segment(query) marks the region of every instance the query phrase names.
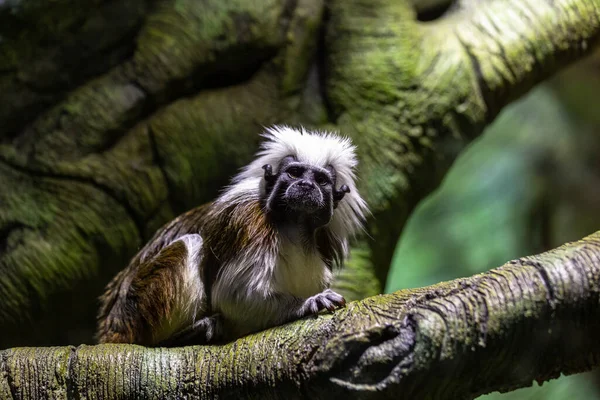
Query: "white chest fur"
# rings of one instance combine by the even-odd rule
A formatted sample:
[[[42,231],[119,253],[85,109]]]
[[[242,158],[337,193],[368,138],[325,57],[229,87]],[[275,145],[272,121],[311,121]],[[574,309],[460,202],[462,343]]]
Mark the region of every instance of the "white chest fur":
[[[316,250],[312,251],[308,251],[301,246],[288,240],[280,242],[279,253],[274,272],[274,284],[276,291],[293,295],[302,298],[306,298],[316,294],[328,287],[331,280],[332,274],[325,264]]]

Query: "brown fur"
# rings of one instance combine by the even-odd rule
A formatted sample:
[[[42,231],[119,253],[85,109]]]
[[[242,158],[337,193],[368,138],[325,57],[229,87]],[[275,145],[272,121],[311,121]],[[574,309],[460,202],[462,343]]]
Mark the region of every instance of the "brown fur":
[[[101,298],[101,306],[98,318],[97,338],[99,342],[137,343],[147,345],[153,345],[167,338],[157,336],[160,332],[160,326],[171,318],[175,300],[182,289],[187,252],[186,247],[182,242],[172,242],[178,238],[188,233],[200,233],[204,240],[202,261],[199,267],[206,294],[207,315],[216,311],[211,308],[211,285],[218,279],[220,267],[245,251],[276,254],[278,243],[277,231],[263,210],[258,199],[225,204],[211,203],[201,206],[181,215],[160,229],[132,260],[129,265],[110,282]],[[328,267],[341,262],[343,250],[339,241],[332,237],[325,227],[316,232],[317,248]]]
[[[215,257],[218,264],[222,264],[231,260],[240,252],[245,250],[250,246],[262,249],[273,249],[277,242],[274,228],[263,211],[258,201],[251,201],[238,203],[224,207],[215,207],[208,215],[207,222],[203,228],[203,235],[208,252]],[[213,271],[215,278],[218,271]],[[209,279],[211,283],[214,279]]]
[[[199,233],[209,205],[203,205],[181,215],[158,230],[151,240],[142,248],[125,269],[118,273],[108,285],[103,295],[100,299],[101,305],[98,317],[98,325],[97,338],[100,343],[112,342],[149,344],[154,342],[153,329],[160,323],[160,319],[169,317],[175,295],[182,285],[182,270],[188,253],[183,243],[176,242],[169,246],[167,245],[177,238],[188,233]]]

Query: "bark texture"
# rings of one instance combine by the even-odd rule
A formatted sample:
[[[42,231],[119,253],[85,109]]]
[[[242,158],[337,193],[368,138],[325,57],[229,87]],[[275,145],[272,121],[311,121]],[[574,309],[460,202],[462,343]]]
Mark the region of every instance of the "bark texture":
[[[540,255],[515,260],[489,272],[416,290],[407,290],[354,302],[331,315],[323,315],[249,336],[222,346],[148,349],[129,345],[109,345],[43,348],[17,348],[0,352],[0,397],[16,399],[77,398],[119,399],[132,397],[155,398],[229,399],[252,398],[260,399],[329,398],[362,399],[468,399],[496,390],[506,391],[557,377],[561,373],[573,373],[587,370],[600,364],[600,238],[599,232],[582,240]]]
[[[360,150],[362,186],[375,217],[369,227],[374,238],[369,259],[380,280],[384,281],[394,247],[404,222],[417,202],[435,187],[457,154],[492,121],[504,106],[577,56],[585,53],[598,39],[600,3],[595,1],[506,1],[460,2],[440,18],[429,22],[418,21],[416,12],[408,2],[380,0],[335,0],[330,3],[330,19],[327,25],[327,98],[338,128],[353,137]]]
[[[106,29],[113,31],[113,20],[130,20],[133,15],[121,12],[121,1],[95,1],[95,5],[114,11],[106,20],[96,21],[97,9],[73,0],[49,2],[28,1],[0,3],[0,33],[9,39],[0,41],[0,61],[14,61],[0,78],[1,95],[7,108],[29,98],[38,115],[23,109],[0,115],[0,270],[0,325],[0,348],[21,344],[61,344],[91,342],[98,297],[108,281],[160,225],[185,210],[212,199],[238,167],[249,160],[256,147],[262,127],[278,121],[295,122],[289,111],[302,106],[300,90],[308,70],[323,9],[322,1],[208,1],[184,0],[141,3],[133,9],[140,15],[138,24],[114,36],[114,45],[128,49],[123,59],[105,66],[105,71],[95,76],[82,67],[95,61],[81,56],[81,46],[101,59],[100,50],[79,41],[94,40]],[[31,82],[56,82],[63,92],[55,93],[44,103],[44,93],[28,93],[34,84],[22,81],[30,67]],[[44,53],[54,64],[45,66],[56,73],[40,70]],[[45,32],[37,32],[27,24],[35,22]],[[89,25],[88,37],[80,31]],[[57,48],[46,49],[48,40]],[[61,76],[73,87],[62,85]]]

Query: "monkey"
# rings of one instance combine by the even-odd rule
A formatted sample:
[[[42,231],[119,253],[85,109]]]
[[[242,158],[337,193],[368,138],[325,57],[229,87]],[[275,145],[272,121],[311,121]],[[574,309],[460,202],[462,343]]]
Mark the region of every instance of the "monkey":
[[[96,337],[99,343],[133,343],[148,346],[172,346],[223,342],[327,310],[332,311],[345,305],[345,298],[330,288],[334,267],[341,267],[349,252],[348,242],[363,226],[369,208],[355,187],[357,157],[351,140],[336,133],[274,125],[265,129],[261,146],[254,160],[241,170],[214,201],[190,210],[163,226],[133,258],[127,267],[114,277],[101,297]]]

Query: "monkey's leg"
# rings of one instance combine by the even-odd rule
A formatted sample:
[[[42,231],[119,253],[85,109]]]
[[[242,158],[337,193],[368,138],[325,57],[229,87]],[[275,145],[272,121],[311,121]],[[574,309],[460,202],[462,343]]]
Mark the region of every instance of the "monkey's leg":
[[[99,342],[136,343],[146,345],[152,345],[169,337],[202,313],[204,301],[202,283],[200,279],[199,266],[201,256],[202,238],[195,233],[181,237],[159,251],[157,255],[125,270],[118,285],[112,285],[113,289],[109,288],[105,296],[115,298],[108,314],[100,317],[99,332]]]

